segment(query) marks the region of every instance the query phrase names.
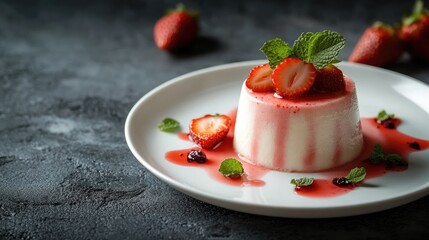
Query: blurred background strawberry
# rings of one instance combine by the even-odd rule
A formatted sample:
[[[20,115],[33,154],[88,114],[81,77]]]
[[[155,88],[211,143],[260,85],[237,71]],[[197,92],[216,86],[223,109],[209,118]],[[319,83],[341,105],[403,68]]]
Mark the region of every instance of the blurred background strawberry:
[[[367,28],[356,44],[348,59],[351,62],[359,63],[382,67],[397,63],[402,56],[404,52],[408,52],[411,58],[423,60],[429,62],[429,10],[424,8],[423,0],[416,0],[412,14],[407,15],[400,21],[398,16],[398,22],[392,26],[377,21],[373,26]]]
[[[428,62],[429,62],[429,10],[424,8],[422,0],[417,0],[414,9],[412,13],[405,17],[403,19],[399,34],[402,40],[406,45],[407,49],[412,57],[419,58]]]
[[[160,18],[155,24],[153,32],[154,36],[154,40],[157,46],[161,49],[168,50],[172,51],[189,45],[197,38],[198,32],[198,12],[194,11],[187,10],[183,4],[179,4],[175,9],[168,11],[166,15]]]

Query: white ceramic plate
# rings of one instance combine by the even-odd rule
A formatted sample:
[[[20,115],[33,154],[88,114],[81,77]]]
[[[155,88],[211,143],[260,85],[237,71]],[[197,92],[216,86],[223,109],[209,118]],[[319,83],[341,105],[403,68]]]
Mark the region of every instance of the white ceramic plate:
[[[404,204],[429,194],[429,150],[412,153],[409,160],[412,162],[407,171],[389,173],[379,178],[370,179],[365,182],[379,187],[359,187],[343,195],[327,198],[309,198],[295,194],[293,185],[289,184],[290,180],[300,175],[282,172],[271,171],[262,177],[266,184],[262,187],[242,186],[230,186],[212,179],[203,169],[176,165],[166,160],[163,156],[167,151],[192,147],[190,142],[180,140],[176,135],[160,132],[157,126],[164,117],[173,117],[186,126],[191,119],[209,113],[227,113],[237,106],[241,85],[253,66],[263,63],[265,61],[248,61],[217,66],[189,73],[171,80],[154,89],[139,100],[131,110],[126,120],[125,131],[126,140],[133,154],[146,168],[163,181],[178,190],[192,197],[214,205],[242,212],[272,216],[307,218],[315,218],[349,216],[379,211]],[[361,116],[373,117],[381,108],[400,116],[403,122],[399,127],[400,131],[418,138],[429,139],[429,87],[414,79],[391,71],[359,64],[342,63],[338,66],[356,82]]]

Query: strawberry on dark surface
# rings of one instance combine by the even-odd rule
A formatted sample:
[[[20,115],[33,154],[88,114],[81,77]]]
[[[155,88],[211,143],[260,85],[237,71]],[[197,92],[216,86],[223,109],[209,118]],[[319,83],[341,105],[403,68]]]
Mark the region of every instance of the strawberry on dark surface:
[[[366,29],[361,37],[358,41],[353,50],[348,60],[351,62],[366,64],[380,67],[395,63],[402,55],[404,51],[403,45],[399,37],[397,36],[396,31],[393,27],[377,22],[372,26]]]
[[[307,63],[298,58],[286,58],[284,61],[277,65],[273,72],[272,77],[274,88],[277,94],[285,98],[296,98],[300,97],[310,90],[315,80],[316,76],[316,70],[312,63]]]
[[[423,1],[416,1],[413,13],[403,19],[402,25],[400,30],[399,35],[406,45],[406,47],[412,57],[425,60],[429,62],[429,10],[423,8]]]
[[[225,115],[221,115],[217,114],[218,115],[205,115],[199,118],[192,119],[189,126],[189,132],[191,137],[194,142],[200,146],[205,149],[212,149],[218,145],[226,136],[229,130],[231,124],[231,120],[229,116]]]
[[[271,76],[272,74],[272,69],[271,69],[269,64],[268,63],[266,64],[260,65],[253,68],[245,82],[246,86],[250,89],[255,92],[264,92],[273,91],[273,84]]]
[[[158,48],[169,51],[174,50],[185,47],[192,43],[196,39],[198,35],[198,30],[197,13],[190,11],[186,10],[183,5],[179,5],[176,9],[169,12],[164,16],[158,20],[155,24],[153,31],[154,36],[154,40]]]
[[[345,89],[345,84],[343,72],[335,66],[331,64],[317,71],[316,79],[312,87],[313,90],[317,92],[335,92],[344,91]]]

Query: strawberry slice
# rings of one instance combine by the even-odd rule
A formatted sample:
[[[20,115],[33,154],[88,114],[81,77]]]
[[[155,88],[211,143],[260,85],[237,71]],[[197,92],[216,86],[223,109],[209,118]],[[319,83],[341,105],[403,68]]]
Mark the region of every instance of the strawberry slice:
[[[231,124],[231,120],[229,116],[225,115],[220,115],[204,115],[203,117],[192,119],[189,126],[190,134],[191,138],[195,143],[200,145],[203,149],[212,149],[218,145],[226,136],[229,130]]]
[[[307,63],[298,58],[287,58],[280,63],[279,63],[273,71],[272,78],[274,88],[277,94],[285,98],[296,98],[301,96],[308,92],[312,86],[315,80],[316,76],[316,70],[312,63]]]
[[[317,74],[316,79],[313,85],[312,89],[318,92],[333,92],[344,91],[345,89],[345,84],[343,72],[335,66],[331,64],[319,70],[317,70]]]
[[[272,91],[273,89],[273,85],[271,77],[272,73],[272,69],[270,67],[268,63],[266,64],[260,65],[253,68],[245,82],[246,86],[250,89],[255,92],[265,92]]]

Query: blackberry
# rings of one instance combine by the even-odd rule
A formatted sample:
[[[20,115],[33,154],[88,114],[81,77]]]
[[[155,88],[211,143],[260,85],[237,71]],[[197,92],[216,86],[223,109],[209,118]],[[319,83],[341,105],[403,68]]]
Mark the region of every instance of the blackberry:
[[[382,125],[387,128],[390,129],[395,129],[396,127],[394,121],[391,119],[387,119],[389,120],[382,121]]]
[[[420,144],[417,142],[411,142],[413,143],[409,143],[409,147],[410,147],[417,150],[421,150]]]
[[[351,183],[347,178],[343,177],[339,178],[334,178],[333,181],[332,181],[334,185],[341,187],[346,187],[351,185]]]
[[[192,150],[188,153],[187,160],[188,162],[192,162],[194,161],[198,163],[205,163],[207,162],[207,158],[204,152],[203,152],[199,150]]]

